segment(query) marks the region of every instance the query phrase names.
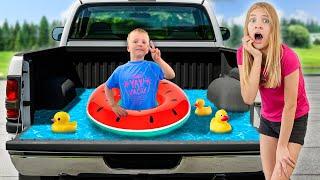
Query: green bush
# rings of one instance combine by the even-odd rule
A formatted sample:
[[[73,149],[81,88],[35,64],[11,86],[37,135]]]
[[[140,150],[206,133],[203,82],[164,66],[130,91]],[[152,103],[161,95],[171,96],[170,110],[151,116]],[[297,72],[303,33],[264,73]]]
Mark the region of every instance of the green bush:
[[[315,45],[320,45],[320,39],[314,39],[316,40],[312,43]]]
[[[310,46],[310,36],[309,32],[304,26],[300,25],[291,25],[286,29],[285,33],[287,34],[283,37],[287,38],[285,40],[290,46],[304,48],[309,48]]]

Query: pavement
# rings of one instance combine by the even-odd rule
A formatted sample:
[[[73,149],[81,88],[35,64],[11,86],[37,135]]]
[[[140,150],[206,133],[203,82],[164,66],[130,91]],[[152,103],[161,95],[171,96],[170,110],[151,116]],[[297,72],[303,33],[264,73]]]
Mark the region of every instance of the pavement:
[[[293,180],[320,180],[320,143],[319,139],[320,131],[320,113],[318,112],[320,107],[320,77],[316,78],[312,77],[306,77],[306,83],[308,95],[310,101],[311,107],[311,112],[309,118],[308,127],[304,145],[298,160],[297,166],[291,178]],[[5,90],[6,81],[0,81],[0,145],[0,180],[18,180],[18,173],[11,162],[10,158],[7,151],[6,152],[5,144],[7,137],[5,126],[6,121],[5,118],[6,114],[4,106]]]
[[[6,126],[5,128],[6,122],[6,118],[5,120],[6,115],[5,106],[5,93],[6,93],[5,89],[6,85],[6,81],[1,80],[0,83],[0,180],[17,180],[18,178],[18,173],[11,162],[11,160],[5,147],[5,143],[7,139]]]

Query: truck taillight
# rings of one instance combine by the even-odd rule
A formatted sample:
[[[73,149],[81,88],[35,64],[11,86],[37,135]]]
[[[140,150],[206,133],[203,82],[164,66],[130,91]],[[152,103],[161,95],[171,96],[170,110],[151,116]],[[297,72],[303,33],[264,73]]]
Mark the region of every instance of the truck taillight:
[[[14,101],[18,99],[18,81],[16,80],[7,80],[6,93],[6,97],[8,101]]]
[[[6,99],[5,103],[7,112],[7,119],[10,120],[17,120],[19,116],[19,95],[19,83],[18,79],[14,78],[8,78],[7,82],[6,91]]]
[[[13,119],[18,118],[19,112],[17,109],[7,109],[7,118]]]

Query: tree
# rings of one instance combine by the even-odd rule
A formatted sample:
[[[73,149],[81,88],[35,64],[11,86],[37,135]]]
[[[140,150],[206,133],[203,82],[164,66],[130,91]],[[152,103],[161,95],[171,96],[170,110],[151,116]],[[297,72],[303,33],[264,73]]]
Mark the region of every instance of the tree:
[[[15,45],[16,41],[17,35],[21,28],[19,22],[16,22],[15,26],[14,27],[11,32],[10,44],[9,47],[10,45],[10,50],[16,49],[16,45],[17,47],[16,43]]]
[[[48,22],[45,16],[44,15],[41,19],[40,24],[39,35],[38,44],[40,47],[44,47],[48,46],[49,38],[49,27]]]
[[[24,22],[22,26],[16,35],[15,38],[14,45],[15,43],[14,49],[17,51],[23,50],[27,50],[32,49],[29,46],[30,39],[31,35],[29,25],[27,22]]]
[[[283,18],[282,20],[281,18],[281,25],[284,26],[288,26],[289,25],[289,21],[288,20]]]
[[[312,43],[315,45],[320,45],[320,39],[314,39],[316,40]]]
[[[30,39],[30,33],[29,26],[27,22],[24,22],[23,24],[20,33],[21,31],[21,44],[22,50],[26,50],[31,48],[29,47],[28,46]]]
[[[37,42],[37,26],[31,23],[31,24],[24,22],[22,26],[18,32],[16,34],[14,44],[15,44],[14,49],[17,51],[24,50],[28,50],[35,49]]]
[[[37,49],[38,47],[37,43],[38,41],[37,36],[38,30],[38,26],[32,23],[29,26],[29,40],[28,45],[29,49]]]
[[[50,26],[50,30],[52,31],[55,27],[61,27],[62,25],[63,24],[59,21],[53,21]],[[50,47],[54,47],[58,45],[57,41],[55,41],[52,37],[50,33],[49,40],[49,45]]]
[[[19,51],[23,49],[22,44],[23,44],[22,41],[23,41],[22,38],[23,34],[22,36],[22,31],[19,31],[16,36],[15,43],[14,42],[15,46],[14,49],[16,50],[14,51]]]
[[[287,37],[286,41],[290,46],[297,47],[307,48],[310,47],[310,36],[309,32],[304,26],[298,25],[290,25],[287,30],[286,39]]]
[[[4,50],[4,46],[3,39],[4,41],[3,36],[2,33],[3,35],[2,30],[2,29],[0,26],[0,51]]]
[[[320,32],[320,27],[316,21],[312,20],[310,21],[306,24],[306,28],[308,29],[310,33]]]
[[[242,30],[243,31],[241,26],[234,24],[231,28],[231,34],[230,38],[227,42],[228,46],[235,48],[235,47],[239,47],[239,46],[241,43],[241,39],[243,35],[243,34]]]
[[[305,26],[305,25],[301,20],[295,19],[290,19],[289,24],[292,25],[298,25]]]
[[[4,21],[2,29],[3,45],[4,45],[3,50],[11,50],[10,47],[11,32],[7,21],[6,19],[5,22]]]

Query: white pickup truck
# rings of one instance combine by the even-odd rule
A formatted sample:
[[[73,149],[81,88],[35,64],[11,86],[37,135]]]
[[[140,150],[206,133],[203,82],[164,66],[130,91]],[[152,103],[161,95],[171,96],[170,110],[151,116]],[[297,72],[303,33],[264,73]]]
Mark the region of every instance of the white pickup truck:
[[[126,38],[129,31],[136,27],[142,27],[149,32],[150,37],[161,51],[163,58],[175,69],[176,77],[172,81],[184,89],[207,89],[210,82],[219,77],[221,70],[221,60],[226,60],[231,67],[236,67],[236,54],[235,50],[223,47],[223,41],[229,37],[230,33],[227,29],[219,26],[210,4],[208,0],[76,0],[73,5],[68,18],[64,27],[53,29],[53,39],[60,41],[60,47],[31,52],[16,54],[11,61],[7,78],[7,91],[6,96],[7,121],[6,130],[11,137],[5,144],[13,164],[19,173],[19,179],[31,179],[36,177],[42,179],[57,179],[62,176],[98,176],[103,177],[129,175],[165,176],[167,177],[205,175],[230,177],[235,173],[251,173],[261,177],[261,167],[259,147],[259,140],[204,140],[185,141],[181,140],[135,139],[110,140],[104,139],[95,140],[78,137],[72,139],[50,137],[50,119],[53,113],[70,106],[71,102],[80,101],[79,90],[93,89],[104,82],[118,65],[125,63],[129,58],[126,49]],[[41,130],[32,129],[40,124],[48,128]],[[248,121],[254,117],[249,112]]]

